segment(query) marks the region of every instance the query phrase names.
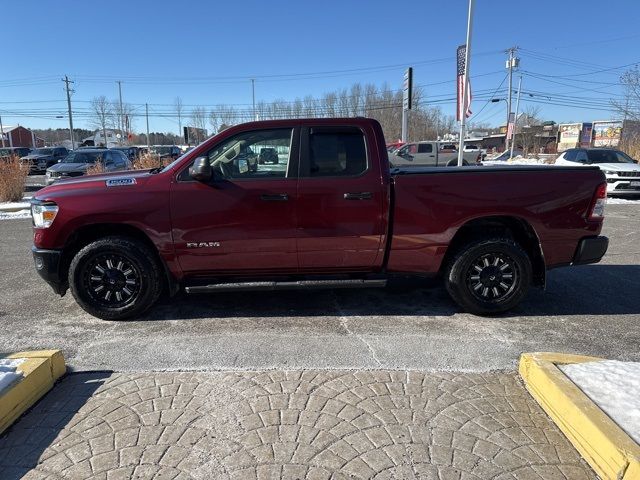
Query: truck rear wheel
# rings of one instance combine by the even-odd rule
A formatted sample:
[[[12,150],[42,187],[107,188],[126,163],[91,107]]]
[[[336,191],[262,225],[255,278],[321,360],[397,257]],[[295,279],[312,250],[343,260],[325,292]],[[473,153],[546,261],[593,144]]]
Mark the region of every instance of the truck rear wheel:
[[[95,241],[85,246],[76,254],[71,263],[69,273],[69,286],[76,301],[85,311],[94,316],[106,320],[121,320],[141,315],[157,301],[162,290],[162,273],[155,254],[145,244],[134,239],[118,236],[110,236]]]
[[[507,238],[493,238],[471,242],[460,249],[449,263],[445,272],[445,286],[453,300],[466,311],[478,315],[489,316],[505,312],[517,305],[525,296],[531,283],[532,271],[530,259],[524,250],[512,240]]]
[[[450,167],[451,166],[458,166],[458,162],[457,159],[453,159],[449,161],[446,166]],[[469,166],[469,164],[464,158],[462,164],[464,166]]]

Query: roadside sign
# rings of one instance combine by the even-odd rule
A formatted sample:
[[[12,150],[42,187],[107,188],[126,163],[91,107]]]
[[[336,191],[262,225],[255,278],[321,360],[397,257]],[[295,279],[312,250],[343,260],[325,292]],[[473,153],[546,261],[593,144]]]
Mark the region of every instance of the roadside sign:
[[[412,67],[409,67],[405,72],[404,76],[403,89],[403,110],[412,110]]]

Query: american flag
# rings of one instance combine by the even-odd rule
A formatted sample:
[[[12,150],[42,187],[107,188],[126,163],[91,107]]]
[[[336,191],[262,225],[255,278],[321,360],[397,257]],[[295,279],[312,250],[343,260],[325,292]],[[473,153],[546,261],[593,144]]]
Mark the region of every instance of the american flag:
[[[472,99],[472,95],[469,78],[467,78],[467,83],[468,93],[466,105],[462,105],[463,101],[464,87],[463,88],[465,65],[466,45],[462,45],[457,48],[457,102],[456,117],[457,121],[461,121],[464,112],[466,119],[472,114],[470,107]]]

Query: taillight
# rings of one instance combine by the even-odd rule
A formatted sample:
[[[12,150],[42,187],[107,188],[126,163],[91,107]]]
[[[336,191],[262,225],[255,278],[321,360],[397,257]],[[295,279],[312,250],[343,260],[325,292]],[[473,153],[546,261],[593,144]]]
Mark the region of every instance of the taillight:
[[[607,183],[602,183],[597,187],[594,198],[589,217],[590,220],[598,220],[604,218],[604,212],[606,203],[607,193]]]

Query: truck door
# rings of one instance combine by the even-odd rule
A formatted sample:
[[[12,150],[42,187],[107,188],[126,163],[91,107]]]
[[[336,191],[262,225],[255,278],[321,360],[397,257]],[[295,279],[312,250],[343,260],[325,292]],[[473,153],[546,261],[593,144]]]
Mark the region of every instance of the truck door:
[[[171,211],[173,239],[178,260],[183,271],[189,275],[199,275],[233,273],[296,273],[298,268],[296,246],[296,208],[299,128],[274,128],[245,131],[225,138],[205,153],[214,169],[214,179],[208,183],[195,181],[189,175],[186,167],[177,176],[171,192]],[[262,147],[276,149],[280,161],[276,164],[260,164],[257,157]]]
[[[436,152],[432,143],[417,143],[417,152],[414,156],[414,161],[417,165],[432,166],[436,166],[437,162]]]
[[[383,255],[383,239],[386,228],[386,215],[388,207],[387,189],[381,171],[382,160],[375,142],[367,144],[364,130],[353,126],[310,126],[302,128],[301,143],[301,162],[298,195],[298,259],[301,272],[328,272],[359,269],[369,271],[381,264]],[[367,135],[373,139],[373,129]]]

